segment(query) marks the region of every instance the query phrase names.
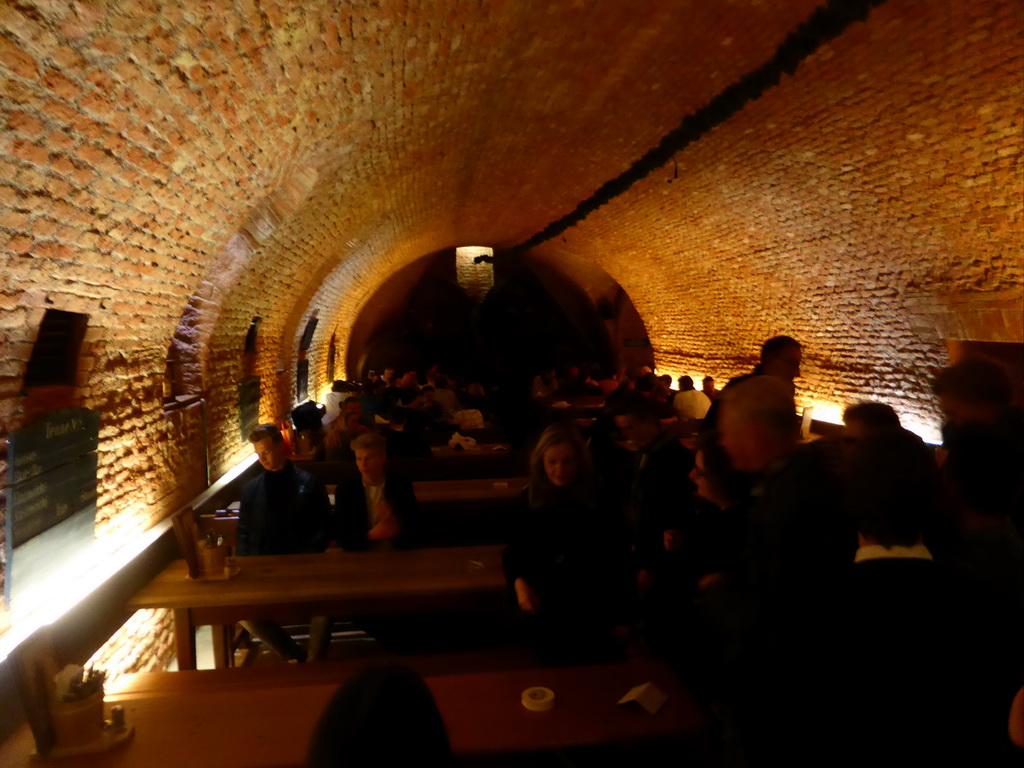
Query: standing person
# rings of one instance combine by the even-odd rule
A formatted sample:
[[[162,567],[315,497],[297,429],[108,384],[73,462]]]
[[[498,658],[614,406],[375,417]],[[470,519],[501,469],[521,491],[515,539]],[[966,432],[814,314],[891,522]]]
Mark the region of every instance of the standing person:
[[[653,403],[641,395],[633,395],[623,402],[614,418],[615,424],[625,441],[625,446],[634,453],[630,475],[625,518],[632,534],[632,542],[638,569],[638,582],[643,590],[665,562],[665,552],[675,551],[690,514],[690,499],[692,491],[688,476],[693,466],[693,455],[665,430]]]
[[[720,441],[735,469],[756,476],[744,557],[746,585],[762,609],[770,610],[794,599],[803,599],[808,593],[823,594],[828,591],[830,579],[850,560],[856,541],[851,522],[842,514],[841,491],[834,457],[827,453],[828,446],[801,445],[790,383],[773,376],[755,376],[724,390],[720,402],[722,409],[719,421]]]
[[[559,423],[546,428],[530,456],[530,482],[511,527],[510,542],[503,555],[504,574],[519,607],[527,619],[533,645],[544,662],[552,664],[597,662],[613,658],[620,653],[613,638],[613,629],[629,620],[631,583],[626,547],[614,519],[600,499],[592,464],[582,438],[573,426]]]
[[[330,541],[331,511],[328,495],[323,485],[310,474],[296,467],[286,456],[283,436],[275,424],[263,424],[251,433],[249,439],[264,471],[245,486],[241,499],[237,532],[236,555],[242,557],[260,555],[280,555],[322,552]],[[260,639],[286,660],[304,661],[307,655],[289,634],[273,621],[246,621],[241,623],[251,634]]]
[[[715,379],[710,376],[705,376],[702,380],[702,391],[708,398],[713,403],[718,397],[720,393],[715,387]]]
[[[782,335],[771,338],[763,343],[760,350],[760,361],[752,372],[730,380],[721,392],[724,394],[729,388],[754,377],[767,376],[786,382],[792,387],[795,380],[801,375],[802,351],[801,344],[791,337]],[[717,428],[720,403],[716,397],[705,416],[701,426],[702,432]]]
[[[852,445],[846,467],[845,500],[855,522],[856,548],[827,600],[804,603],[802,610],[777,618],[769,640],[750,660],[740,678],[745,691],[739,724],[749,765],[834,766],[997,766],[1017,764],[1019,757],[1007,763],[1006,713],[1019,681],[1022,641],[1005,608],[952,570],[937,562],[923,537],[942,500],[933,454],[916,435],[898,428],[882,428]]]
[[[614,420],[633,455],[625,506],[625,517],[631,534],[634,556],[636,587],[640,593],[645,637],[652,653],[662,657],[669,657],[685,629],[685,618],[677,608],[686,591],[686,575],[681,550],[692,522],[692,486],[688,478],[693,465],[693,454],[665,429],[654,402],[639,394],[635,394],[627,400]]]

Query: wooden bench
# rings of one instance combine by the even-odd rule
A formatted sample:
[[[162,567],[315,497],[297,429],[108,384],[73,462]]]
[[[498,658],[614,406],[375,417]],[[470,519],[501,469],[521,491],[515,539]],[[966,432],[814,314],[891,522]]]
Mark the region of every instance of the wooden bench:
[[[425,536],[422,546],[433,547],[464,546],[502,543],[507,518],[514,510],[523,491],[529,483],[527,477],[438,481],[420,481],[412,484],[424,520]],[[231,503],[231,509],[195,514],[198,537],[204,537],[210,533],[215,540],[219,538],[234,551],[238,521],[237,504]],[[328,493],[333,494],[336,486],[327,485]]]
[[[467,452],[463,455],[435,456],[429,458],[393,459],[388,462],[388,470],[412,481],[446,480],[511,477],[525,475],[528,461],[523,455],[511,451]],[[325,484],[337,484],[358,474],[354,460],[327,462],[295,462],[297,466],[308,472]]]

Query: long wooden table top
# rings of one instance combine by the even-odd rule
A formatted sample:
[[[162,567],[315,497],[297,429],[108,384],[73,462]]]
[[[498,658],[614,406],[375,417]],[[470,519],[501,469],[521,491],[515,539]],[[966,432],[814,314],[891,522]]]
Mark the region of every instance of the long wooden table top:
[[[511,446],[506,443],[477,443],[475,447],[471,449],[461,448],[457,449],[448,445],[436,445],[431,447],[432,454],[437,457],[443,456],[462,457],[483,455],[497,453],[507,453],[511,451]]]
[[[240,571],[233,579],[215,581],[189,580],[185,561],[179,560],[171,563],[127,603],[130,609],[160,608],[185,609],[349,601],[366,604],[382,600],[406,598],[412,599],[501,591],[505,584],[501,564],[501,546],[476,546],[381,552],[343,552],[335,548],[320,554],[246,557],[234,559]]]
[[[108,705],[120,704],[136,732],[131,743],[103,755],[75,758],[75,768],[148,768],[165,765],[187,765],[191,768],[291,768],[301,766],[316,722],[338,684],[353,672],[352,665],[289,665],[264,675],[257,669],[171,673],[125,676],[107,696]],[[705,717],[664,666],[650,661],[609,665],[495,672],[426,678],[445,722],[454,753],[465,757],[669,738],[688,740],[699,750],[707,725]],[[616,703],[632,686],[651,681],[669,695],[666,703],[656,715]],[[0,748],[0,763],[7,768],[30,766],[31,739],[26,728]],[[521,692],[532,685],[552,688],[557,701],[549,712],[531,712],[521,706]],[[680,760],[689,753],[685,745],[678,745]]]
[[[507,499],[516,497],[527,487],[529,480],[523,476],[513,478],[496,478],[414,482],[413,487],[417,500],[421,502],[430,502]]]

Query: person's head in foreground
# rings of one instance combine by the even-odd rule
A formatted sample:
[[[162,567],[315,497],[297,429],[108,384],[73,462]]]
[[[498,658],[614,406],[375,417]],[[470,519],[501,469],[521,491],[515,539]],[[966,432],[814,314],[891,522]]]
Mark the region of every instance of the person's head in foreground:
[[[775,462],[789,454],[797,446],[798,426],[795,415],[795,405],[791,382],[772,376],[757,376],[725,389],[721,396],[721,410],[718,426],[721,444],[728,454],[735,469],[745,472],[762,472]]]
[[[899,428],[901,425],[899,417],[891,406],[882,403],[872,402],[860,402],[846,408],[843,415],[845,437],[851,442],[862,439],[876,430],[883,429]]]
[[[1013,385],[1008,372],[1000,365],[984,358],[967,358],[939,372],[933,382],[933,391],[938,398],[947,424],[958,426],[974,422],[991,423],[997,422],[1011,406],[1013,398]]]
[[[847,500],[863,544],[876,544],[889,548],[896,546],[910,547],[921,542],[924,531],[939,513],[939,476],[932,453],[918,436],[900,427],[876,430],[853,445],[846,467]]]
[[[441,768],[454,764],[445,725],[429,688],[417,674],[403,664],[368,666],[339,687],[323,711],[311,738],[306,760],[306,768],[382,768],[392,766],[418,766]]]

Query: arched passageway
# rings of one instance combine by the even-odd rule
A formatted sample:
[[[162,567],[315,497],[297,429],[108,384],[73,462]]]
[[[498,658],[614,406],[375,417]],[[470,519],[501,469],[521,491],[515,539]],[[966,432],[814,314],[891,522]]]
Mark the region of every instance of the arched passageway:
[[[422,258],[461,243],[513,250],[562,275],[595,301],[607,279],[621,287],[643,319],[644,333],[609,335],[613,359],[626,338],[646,337],[659,371],[727,377],[747,369],[761,339],[784,332],[803,340],[808,354],[798,402],[832,414],[853,399],[874,398],[894,405],[911,427],[934,439],[940,419],[928,380],[959,343],[1023,344],[1022,44],[1024,23],[1017,0],[899,0],[819,4],[819,0],[769,0],[727,3],[523,2],[469,8],[458,1],[307,4],[241,0],[49,4],[25,0],[0,13],[0,437],[35,424],[48,412],[81,407],[99,414],[95,534],[113,543],[133,541],[247,456],[243,425],[289,412],[304,367],[312,393],[360,361],[371,335],[360,323],[380,288]],[[83,334],[63,380],[26,387],[25,374],[48,309],[78,315]],[[167,402],[168,349],[175,338],[193,363],[181,403]],[[314,312],[318,322],[306,346],[302,337]]]

